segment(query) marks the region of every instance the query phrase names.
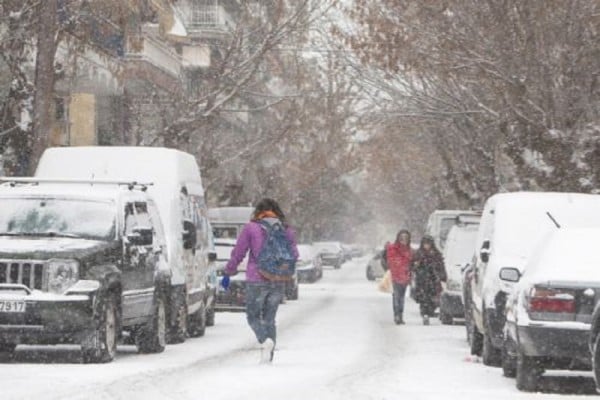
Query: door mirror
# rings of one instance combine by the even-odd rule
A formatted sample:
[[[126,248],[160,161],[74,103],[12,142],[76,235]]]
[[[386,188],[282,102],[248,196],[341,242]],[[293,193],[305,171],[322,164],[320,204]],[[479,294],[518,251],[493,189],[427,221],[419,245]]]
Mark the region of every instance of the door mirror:
[[[187,250],[195,248],[197,243],[196,232],[196,228],[193,222],[184,219],[183,224],[183,233],[182,235],[183,247]]]
[[[208,261],[211,262],[215,262],[217,259],[217,253],[215,252],[209,252],[208,255]]]
[[[127,240],[129,244],[136,246],[151,246],[153,243],[153,229],[148,227],[135,227],[132,233],[127,236]]]
[[[520,280],[521,274],[519,270],[515,268],[502,268],[499,273],[499,276],[501,280],[509,282],[517,282]]]
[[[490,253],[490,242],[489,240],[485,240],[482,245],[482,247],[480,253],[480,258],[482,262],[487,263],[489,262]]]

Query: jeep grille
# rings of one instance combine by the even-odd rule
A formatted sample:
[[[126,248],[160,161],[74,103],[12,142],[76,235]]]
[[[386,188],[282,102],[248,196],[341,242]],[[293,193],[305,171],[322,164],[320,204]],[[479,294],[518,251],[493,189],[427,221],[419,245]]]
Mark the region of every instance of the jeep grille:
[[[22,284],[31,289],[37,289],[41,290],[43,287],[43,278],[44,264],[39,262],[31,261],[26,261],[2,260],[0,263],[0,283]]]

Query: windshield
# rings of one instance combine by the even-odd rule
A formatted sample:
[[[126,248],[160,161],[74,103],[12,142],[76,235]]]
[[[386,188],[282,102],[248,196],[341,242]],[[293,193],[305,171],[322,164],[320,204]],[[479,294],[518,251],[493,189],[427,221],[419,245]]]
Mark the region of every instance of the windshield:
[[[109,240],[115,238],[115,206],[110,202],[66,199],[22,198],[5,198],[0,200],[0,235],[11,236],[32,236],[71,237],[102,240]]]

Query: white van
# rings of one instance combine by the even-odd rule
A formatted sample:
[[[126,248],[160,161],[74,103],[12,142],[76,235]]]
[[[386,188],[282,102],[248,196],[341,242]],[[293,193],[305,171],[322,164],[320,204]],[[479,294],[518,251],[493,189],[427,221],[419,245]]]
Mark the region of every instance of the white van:
[[[208,216],[213,229],[214,237],[218,239],[236,239],[244,226],[250,221],[254,209],[251,207],[221,207],[217,208],[210,208],[208,211]]]
[[[99,180],[122,180],[149,183],[148,192],[155,199],[166,233],[168,258],[171,274],[171,288],[168,299],[169,342],[174,343],[185,341],[186,333],[193,337],[203,335],[205,327],[213,325],[216,288],[216,275],[212,261],[215,257],[200,173],[194,156],[174,149],[143,147],[64,147],[47,149],[42,155],[35,174],[37,178]]]
[[[512,292],[514,283],[500,280],[499,272],[503,268],[516,268],[522,273],[530,255],[542,238],[551,231],[559,227],[572,228],[600,227],[600,196],[586,194],[564,193],[519,192],[494,195],[488,199],[485,205],[477,236],[471,287],[471,306],[466,308],[471,309],[471,326],[469,326],[471,350],[472,354],[482,354],[485,365],[500,365],[505,323],[505,309],[507,296]]]

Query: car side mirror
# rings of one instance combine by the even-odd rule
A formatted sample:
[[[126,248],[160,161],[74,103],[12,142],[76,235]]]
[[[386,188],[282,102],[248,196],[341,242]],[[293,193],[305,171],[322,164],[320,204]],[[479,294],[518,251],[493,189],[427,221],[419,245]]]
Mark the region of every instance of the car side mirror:
[[[208,255],[208,261],[211,262],[215,262],[217,259],[217,253],[215,252],[209,252]]]
[[[499,273],[499,276],[501,280],[509,282],[513,282],[515,283],[519,281],[521,277],[521,274],[519,270],[515,268],[502,268]]]
[[[137,227],[132,230],[134,231],[127,236],[127,240],[129,244],[136,246],[151,246],[153,243],[153,229],[148,227]]]
[[[183,224],[183,233],[182,235],[183,247],[187,250],[195,248],[197,243],[196,232],[196,228],[193,222],[184,219]]]

